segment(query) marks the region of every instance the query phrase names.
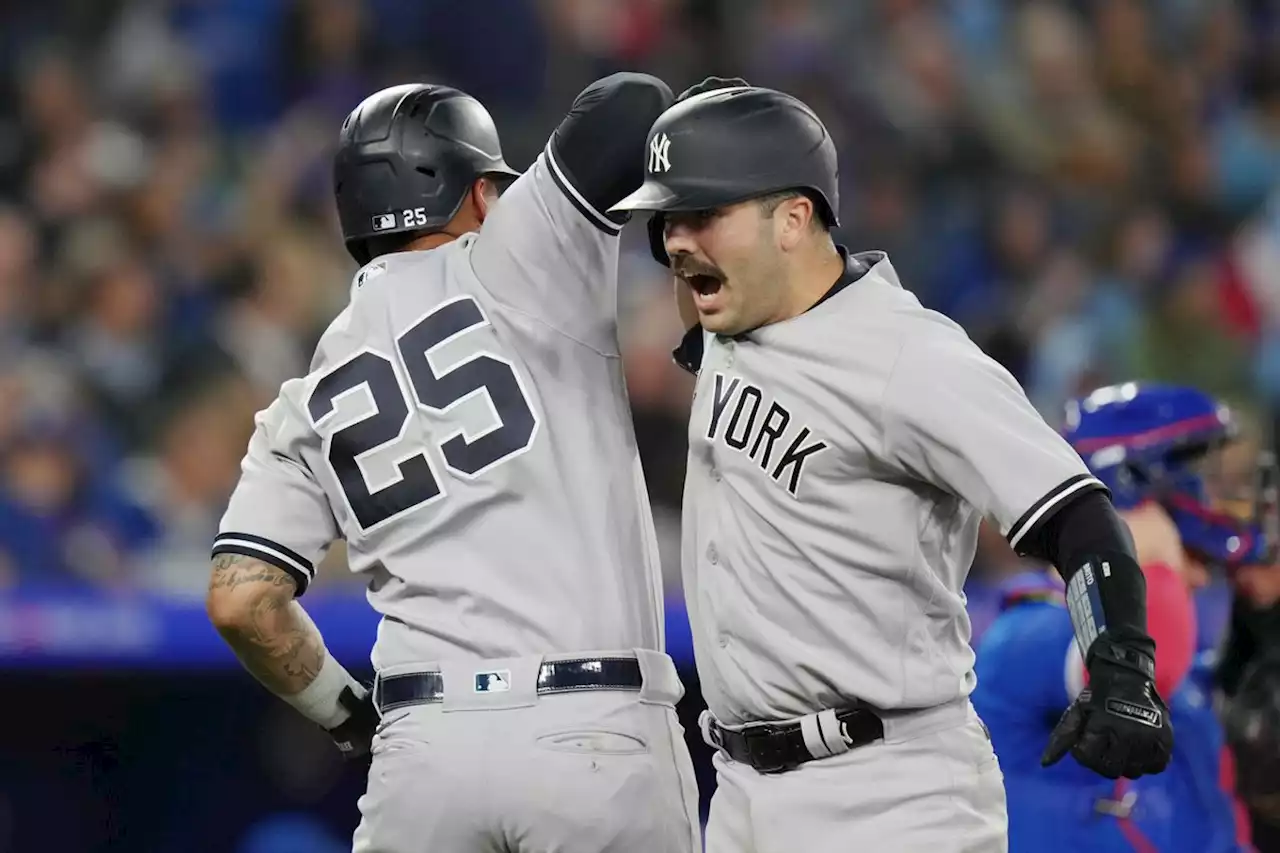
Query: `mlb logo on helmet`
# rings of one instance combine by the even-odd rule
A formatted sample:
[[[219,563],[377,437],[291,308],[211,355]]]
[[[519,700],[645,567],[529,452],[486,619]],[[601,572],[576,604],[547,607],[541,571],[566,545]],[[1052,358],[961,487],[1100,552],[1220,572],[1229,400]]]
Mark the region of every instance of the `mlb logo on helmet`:
[[[396,228],[396,217],[394,213],[384,213],[372,217],[372,227],[375,232],[384,231]]]

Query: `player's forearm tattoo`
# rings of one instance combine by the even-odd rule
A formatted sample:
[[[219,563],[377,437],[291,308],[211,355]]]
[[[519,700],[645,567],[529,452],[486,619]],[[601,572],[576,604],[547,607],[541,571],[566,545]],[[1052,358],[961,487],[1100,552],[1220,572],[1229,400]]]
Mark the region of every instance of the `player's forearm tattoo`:
[[[288,574],[276,567],[246,556],[234,554],[219,554],[213,558],[213,572],[210,583],[210,589],[234,588],[250,583],[265,583],[275,586],[290,586],[295,583]]]
[[[211,598],[235,590],[233,617],[216,620],[218,631],[248,671],[267,688],[278,695],[287,696],[301,692],[314,680],[324,660],[324,643],[313,622],[292,596],[293,581],[283,570],[246,556],[220,553],[214,560],[210,586]]]

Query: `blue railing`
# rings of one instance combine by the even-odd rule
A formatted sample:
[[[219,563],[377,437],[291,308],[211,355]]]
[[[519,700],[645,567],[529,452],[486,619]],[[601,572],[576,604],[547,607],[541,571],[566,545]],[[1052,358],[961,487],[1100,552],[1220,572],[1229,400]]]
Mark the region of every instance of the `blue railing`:
[[[84,591],[51,590],[10,593],[0,597],[0,668],[42,667],[137,668],[217,668],[237,665],[233,656],[209,623],[202,600],[176,600],[143,595],[107,594]],[[332,653],[346,664],[355,667],[367,661],[375,637],[378,617],[360,593],[315,591],[304,599],[307,611],[319,626]],[[667,604],[668,651],[681,666],[692,666],[693,658],[688,623],[682,603],[673,600]]]
[[[178,600],[138,594],[113,594],[66,588],[27,590],[0,595],[0,669],[76,667],[144,669],[151,668],[213,669],[237,665],[234,658],[208,622],[202,599]],[[306,596],[304,604],[321,630],[331,651],[350,668],[367,662],[379,619],[360,592],[317,589]],[[1202,648],[1214,645],[1223,637],[1230,608],[1230,590],[1220,581],[1198,593],[1198,620]],[[666,604],[667,648],[679,667],[693,667],[690,630],[682,600],[673,597]],[[971,583],[966,589],[975,640],[995,615],[998,596],[995,589]]]

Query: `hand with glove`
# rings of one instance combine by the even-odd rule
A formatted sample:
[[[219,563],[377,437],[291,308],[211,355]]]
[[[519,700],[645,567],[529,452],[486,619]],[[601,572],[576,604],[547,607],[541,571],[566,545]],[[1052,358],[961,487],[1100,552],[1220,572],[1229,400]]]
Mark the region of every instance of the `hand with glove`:
[[[1138,636],[1120,638],[1103,631],[1090,646],[1086,660],[1089,683],[1065,712],[1053,732],[1041,760],[1042,767],[1055,764],[1069,751],[1079,764],[1109,779],[1124,778],[1133,779],[1162,772],[1170,762],[1173,746],[1173,733],[1167,709],[1155,686],[1154,644],[1148,637]]]
[[[738,77],[726,78],[711,76],[699,83],[686,89],[677,97],[675,102],[679,103],[693,96],[720,89],[728,88],[745,87],[750,85],[743,79]]]
[[[327,730],[346,760],[359,760],[369,755],[372,738],[381,719],[374,704],[372,690],[365,688],[360,696],[348,685],[339,696],[339,703],[349,714],[348,718],[336,727]]]

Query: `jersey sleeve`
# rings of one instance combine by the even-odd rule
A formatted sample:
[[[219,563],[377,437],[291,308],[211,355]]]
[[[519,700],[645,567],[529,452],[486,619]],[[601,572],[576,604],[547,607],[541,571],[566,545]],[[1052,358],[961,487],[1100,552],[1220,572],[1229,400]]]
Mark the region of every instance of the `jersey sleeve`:
[[[301,448],[309,432],[299,410],[291,403],[290,392],[299,379],[286,383],[280,397],[256,418],[256,427],[242,463],[242,473],[220,524],[212,555],[229,553],[246,555],[278,567],[291,575],[296,583],[296,595],[302,595],[314,577],[315,566],[328,545],[340,535],[324,489],[302,460]]]
[[[508,189],[482,227],[471,251],[472,267],[482,286],[496,299],[590,346],[616,352],[616,305],[620,225],[609,220],[600,212],[586,207],[575,195],[574,189],[557,172],[553,153],[548,148],[539,156],[531,168]]]
[[[1071,498],[1088,490],[1106,490],[1066,441],[1048,425],[1030,403],[1014,377],[965,337],[948,338],[938,341],[906,341],[888,380],[883,400],[884,450],[890,461],[908,473],[962,498],[994,521],[1014,549]]]
[[[471,252],[472,267],[481,284],[498,300],[587,345],[612,355],[617,353],[617,290],[619,238],[626,217],[605,212],[642,183],[645,139],[650,125],[671,101],[670,91],[661,81],[646,75],[623,73],[601,79],[584,90],[532,166],[502,195],[480,230]]]

